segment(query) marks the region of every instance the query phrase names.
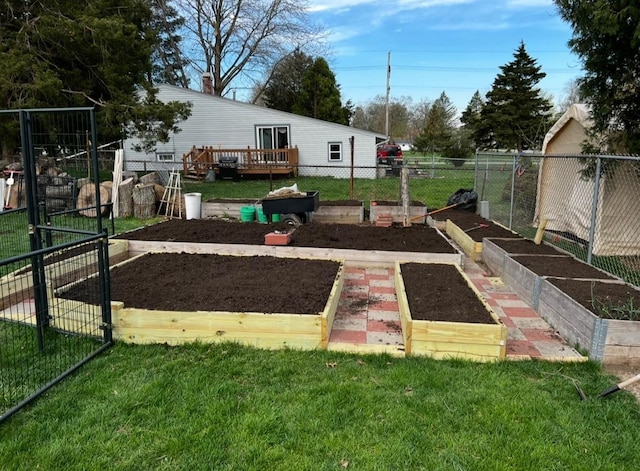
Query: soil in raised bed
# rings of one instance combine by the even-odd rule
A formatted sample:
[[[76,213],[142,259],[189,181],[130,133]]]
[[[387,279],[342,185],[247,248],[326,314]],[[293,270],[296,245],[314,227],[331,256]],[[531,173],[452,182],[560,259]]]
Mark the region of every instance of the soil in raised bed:
[[[584,307],[600,317],[611,318],[605,312],[612,312],[614,307],[621,308],[622,315],[617,315],[613,318],[624,320],[631,320],[629,315],[624,316],[624,312],[635,316],[634,320],[640,319],[640,313],[636,312],[632,314],[631,310],[637,311],[640,304],[640,292],[624,284],[580,280],[548,278],[547,280],[566,294]]]
[[[274,313],[319,314],[324,310],[336,278],[340,264],[334,261],[291,259],[261,256],[244,257],[209,254],[158,254],[145,255],[112,269],[110,279],[112,300],[124,302],[125,307],[155,310],[180,311],[217,311]],[[95,282],[80,282],[59,296],[93,304],[98,304]]]
[[[477,242],[482,242],[482,238],[519,238],[520,236],[505,228],[470,211],[452,208],[452,209],[438,213],[433,216],[434,219],[444,221],[448,219],[452,221],[457,226],[464,231],[474,228],[467,233],[471,239]],[[484,223],[489,227],[476,227]]]
[[[581,262],[569,256],[547,256],[524,255],[520,256],[513,256],[512,259],[524,266],[539,276],[548,276],[572,278],[595,279],[615,279],[615,278],[583,262]]]
[[[419,320],[496,324],[495,320],[491,317],[487,309],[454,266],[442,264],[430,264],[408,263],[401,265],[401,271],[412,319]]]
[[[492,239],[490,241],[510,254],[521,254],[544,255],[564,255],[564,253],[549,245],[542,243],[538,245],[532,241],[527,239]]]
[[[298,226],[293,234],[290,246],[348,249],[438,253],[456,253],[455,248],[434,229],[424,225],[413,225],[407,228],[397,224],[387,228],[368,225],[336,224],[317,224],[311,223]],[[291,231],[291,227],[284,224],[243,223],[230,221],[210,219],[194,219],[188,220],[174,219],[116,236],[123,239],[153,241],[171,241],[178,242],[264,245],[264,236],[274,230]]]

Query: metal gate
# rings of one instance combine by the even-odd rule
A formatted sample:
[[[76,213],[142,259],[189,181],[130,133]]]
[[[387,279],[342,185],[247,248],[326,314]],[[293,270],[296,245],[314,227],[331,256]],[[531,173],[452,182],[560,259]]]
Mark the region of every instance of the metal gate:
[[[101,203],[95,114],[92,108],[71,108],[67,109],[41,109],[0,111],[0,143],[5,150],[14,144],[10,163],[0,176],[3,199],[0,216],[0,423],[112,344],[108,257],[109,253],[108,233],[103,228],[103,219],[110,211],[109,203]],[[80,280],[88,280],[93,301],[89,304],[65,299],[64,290]],[[78,158],[87,160],[86,175],[74,175],[65,171],[72,160],[76,162]],[[81,188],[87,200],[81,202],[77,199]]]

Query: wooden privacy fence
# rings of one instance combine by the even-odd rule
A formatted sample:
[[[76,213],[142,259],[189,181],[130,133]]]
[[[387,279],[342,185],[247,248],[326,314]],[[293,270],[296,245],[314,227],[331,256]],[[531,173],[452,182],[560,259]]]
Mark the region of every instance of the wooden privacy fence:
[[[209,147],[198,148],[194,146],[189,152],[183,155],[183,165],[184,175],[197,178],[203,178],[210,169],[221,175],[226,169],[234,169],[240,175],[246,174],[259,175],[281,174],[290,175],[296,171],[298,164],[298,148],[272,149],[229,149]]]

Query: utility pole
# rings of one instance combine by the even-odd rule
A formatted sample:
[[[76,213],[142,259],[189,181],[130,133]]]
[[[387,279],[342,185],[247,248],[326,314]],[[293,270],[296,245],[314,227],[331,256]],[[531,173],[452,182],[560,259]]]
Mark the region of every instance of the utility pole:
[[[385,133],[388,139],[390,138],[389,127],[389,105],[390,87],[391,65],[391,53],[389,50],[388,55],[387,74],[386,97],[386,102],[385,125]]]

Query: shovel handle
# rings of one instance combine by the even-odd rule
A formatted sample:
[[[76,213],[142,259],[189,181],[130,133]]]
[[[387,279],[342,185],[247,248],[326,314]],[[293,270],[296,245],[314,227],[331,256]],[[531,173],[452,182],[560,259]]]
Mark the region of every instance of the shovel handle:
[[[640,374],[637,375],[613,386],[600,394],[600,397],[604,397],[614,393],[625,387],[630,385],[638,381],[640,381]]]

